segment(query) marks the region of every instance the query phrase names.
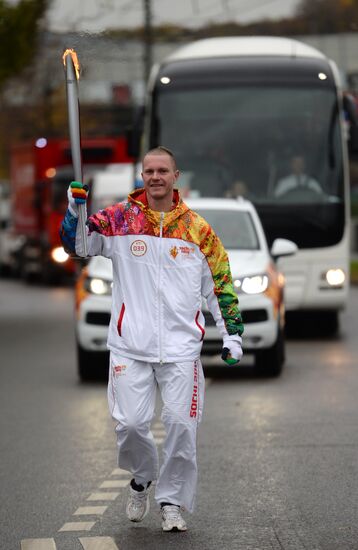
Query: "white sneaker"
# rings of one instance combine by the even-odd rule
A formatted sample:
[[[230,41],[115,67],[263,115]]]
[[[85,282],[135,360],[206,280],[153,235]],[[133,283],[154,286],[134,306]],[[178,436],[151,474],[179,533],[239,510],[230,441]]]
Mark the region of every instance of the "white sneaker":
[[[181,515],[180,507],[176,505],[165,505],[161,508],[162,518],[162,527],[163,531],[186,531],[187,529],[186,523]]]
[[[126,510],[126,514],[129,520],[134,522],[138,522],[142,521],[149,511],[150,506],[149,499],[149,495],[150,485],[145,488],[141,491],[137,491],[133,489],[131,485],[129,487],[129,496],[127,501]]]

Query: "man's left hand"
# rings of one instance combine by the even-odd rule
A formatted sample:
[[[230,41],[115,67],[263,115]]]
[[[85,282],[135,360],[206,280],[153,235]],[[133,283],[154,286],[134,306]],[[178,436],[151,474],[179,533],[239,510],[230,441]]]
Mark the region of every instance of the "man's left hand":
[[[239,363],[242,357],[243,353],[241,345],[242,343],[242,338],[238,335],[233,335],[224,337],[223,342],[223,347],[221,356],[225,363],[231,366]]]

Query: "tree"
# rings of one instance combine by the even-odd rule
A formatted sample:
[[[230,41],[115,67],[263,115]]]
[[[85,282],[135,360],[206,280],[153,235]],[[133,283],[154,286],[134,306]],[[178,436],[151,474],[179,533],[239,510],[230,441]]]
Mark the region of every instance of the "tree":
[[[358,19],[358,0],[302,0],[298,6],[296,14],[299,18],[305,20],[310,32],[319,34],[326,33],[356,31]]]
[[[6,80],[15,75],[31,63],[36,51],[37,40],[40,21],[44,15],[47,8],[48,0],[22,0],[16,5],[8,5],[5,0],[0,0],[0,90],[4,85]]]

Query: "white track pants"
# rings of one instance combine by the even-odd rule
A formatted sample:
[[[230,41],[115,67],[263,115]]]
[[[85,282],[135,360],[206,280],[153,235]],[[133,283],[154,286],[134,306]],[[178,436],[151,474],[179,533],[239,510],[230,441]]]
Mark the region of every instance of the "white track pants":
[[[202,415],[204,395],[204,377],[200,360],[180,363],[149,363],[115,355],[111,352],[108,391],[108,399],[111,415],[117,423],[116,430],[119,453],[118,462],[119,467],[130,471],[137,484],[145,484],[149,481],[156,481],[155,499],[158,503],[168,502],[182,506],[191,513],[194,508],[197,478],[196,443],[197,427]],[[158,385],[163,402],[162,419],[166,433],[163,445],[163,459],[158,476],[159,465],[157,448],[150,428],[155,412],[156,390]]]

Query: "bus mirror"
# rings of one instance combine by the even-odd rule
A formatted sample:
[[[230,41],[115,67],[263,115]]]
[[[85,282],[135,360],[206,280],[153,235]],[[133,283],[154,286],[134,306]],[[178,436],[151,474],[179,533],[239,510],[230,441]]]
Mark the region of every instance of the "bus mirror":
[[[349,129],[349,140],[348,144],[349,152],[352,154],[358,154],[358,125],[351,125]]]
[[[343,96],[343,108],[346,120],[349,126],[349,138],[348,145],[349,153],[355,155],[358,153],[358,119],[357,108],[355,100],[353,96],[349,93],[345,93]]]
[[[128,155],[134,159],[138,159],[140,155],[140,143],[144,125],[145,107],[140,105],[134,112],[133,119],[131,127],[127,129],[126,133],[127,143],[127,147]]]
[[[352,95],[347,93],[343,95],[343,108],[345,115],[346,118],[351,126],[357,126],[358,122],[357,109],[355,101]]]

